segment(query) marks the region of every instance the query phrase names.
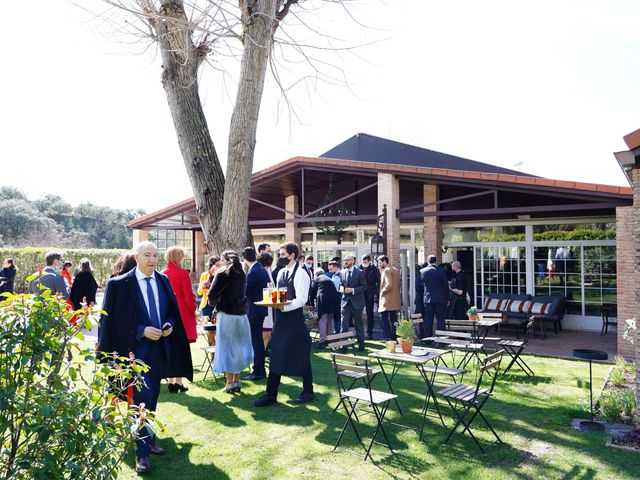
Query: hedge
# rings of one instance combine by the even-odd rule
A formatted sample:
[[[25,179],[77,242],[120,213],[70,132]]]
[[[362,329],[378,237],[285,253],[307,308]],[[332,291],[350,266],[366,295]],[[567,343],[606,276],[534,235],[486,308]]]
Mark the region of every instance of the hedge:
[[[0,259],[13,258],[18,271],[16,276],[14,288],[17,293],[27,293],[28,288],[25,279],[37,271],[38,264],[43,263],[47,252],[52,251],[60,252],[65,260],[72,261],[74,270],[79,266],[80,262],[83,258],[87,258],[91,263],[93,274],[101,289],[104,287],[111,274],[112,266],[122,253],[128,250],[114,249],[72,249],[56,248],[34,247],[27,247],[25,248],[0,248]]]

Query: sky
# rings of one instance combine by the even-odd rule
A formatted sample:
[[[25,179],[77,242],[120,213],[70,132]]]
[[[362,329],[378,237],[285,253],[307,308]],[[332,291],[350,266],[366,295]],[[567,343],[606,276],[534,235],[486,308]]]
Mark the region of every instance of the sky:
[[[280,75],[288,90],[291,115],[272,76],[268,79],[261,108],[254,165],[254,172],[298,155],[317,156],[355,134],[361,132],[549,178],[627,186],[612,152],[626,150],[622,137],[640,127],[640,53],[640,1],[511,1],[353,0],[348,12],[339,6],[310,0],[287,19],[279,35],[315,47],[306,51],[321,67],[323,81],[304,80],[312,70],[284,44],[275,53]],[[113,27],[123,19],[107,10],[102,0],[34,0],[4,3],[0,42],[4,46],[0,93],[0,185],[16,185],[33,200],[47,193],[58,194],[74,205],[82,202],[153,211],[192,196],[160,78],[161,62],[154,46]],[[240,61],[215,54],[200,74],[200,89],[208,123],[222,166],[226,167],[227,138]]]

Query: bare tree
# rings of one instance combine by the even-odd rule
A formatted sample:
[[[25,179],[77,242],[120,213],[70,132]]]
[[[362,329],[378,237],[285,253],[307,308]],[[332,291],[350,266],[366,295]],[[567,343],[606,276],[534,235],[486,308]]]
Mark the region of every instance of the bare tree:
[[[220,251],[226,248],[240,249],[252,241],[248,221],[250,186],[259,113],[267,69],[271,67],[277,84],[285,96],[287,90],[276,70],[272,55],[276,32],[290,10],[300,0],[239,0],[238,5],[225,0],[101,0],[112,8],[101,16],[121,30],[158,44],[162,60],[162,82],[173,119],[181,152],[192,187],[199,219],[210,251]],[[210,62],[214,54],[220,57],[238,56],[238,48],[233,44],[239,41],[241,46],[241,59],[237,93],[230,125],[226,179],[223,174],[207,124],[198,90],[198,71],[205,60]],[[302,52],[307,45],[299,45],[286,33],[280,43],[294,48],[312,68],[311,80],[316,82],[319,77],[337,84],[341,79],[322,73],[312,58]],[[340,5],[346,0],[319,0]]]

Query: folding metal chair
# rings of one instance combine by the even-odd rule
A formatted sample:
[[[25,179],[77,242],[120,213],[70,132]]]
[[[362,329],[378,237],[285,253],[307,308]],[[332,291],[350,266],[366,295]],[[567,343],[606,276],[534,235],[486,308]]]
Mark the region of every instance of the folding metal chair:
[[[498,346],[503,348],[511,356],[511,361],[507,367],[503,372],[503,376],[507,374],[507,373],[513,366],[516,362],[528,376],[533,376],[535,375],[532,369],[527,364],[521,356],[521,354],[527,346],[529,339],[532,334],[535,322],[535,317],[531,317],[528,321],[523,340],[505,340],[498,342]]]
[[[339,392],[351,390],[357,381],[362,381],[365,387],[369,387],[369,379],[365,373],[352,370],[342,370],[337,372],[337,377]],[[372,380],[383,371],[379,368],[371,368],[371,380]],[[352,358],[342,354],[331,354],[341,358],[343,357]],[[340,405],[338,402],[331,413],[336,412]],[[344,381],[349,380],[351,381],[348,387],[345,388]]]
[[[371,449],[374,443],[386,446],[393,453],[389,440],[383,426],[384,418],[390,401],[396,399],[398,395],[371,389],[371,382],[375,374],[368,358],[355,356],[332,353],[332,361],[336,375],[336,379],[340,396],[339,404],[344,407],[347,417],[333,450],[337,449],[343,437],[348,425],[351,425],[356,437],[365,450],[364,460],[366,461],[370,454]],[[365,445],[356,425],[359,420],[356,410],[362,403],[367,407],[367,413],[373,413],[377,424],[368,446]],[[344,390],[342,380],[345,375],[341,372],[350,372],[364,375],[365,387]],[[376,437],[381,431],[387,443],[376,442]]]
[[[451,408],[457,420],[444,443],[447,444],[460,425],[464,426],[462,433],[468,432],[482,452],[486,454],[485,450],[480,444],[471,430],[471,424],[478,415],[489,428],[498,441],[502,444],[502,441],[481,411],[488,399],[492,397],[504,351],[501,350],[488,356],[480,362],[478,378],[476,385],[455,384],[438,392],[447,402]],[[486,376],[491,376],[491,381],[489,389],[482,387],[482,383]]]
[[[351,347],[355,356],[356,352],[356,348],[355,346],[357,342],[356,335],[354,330],[350,330],[347,332],[327,335],[325,339],[327,343],[326,348],[333,350],[341,349],[340,350],[346,353],[347,347]]]
[[[200,346],[200,348],[204,353],[204,359],[202,364],[199,370],[205,372],[203,379],[204,382],[207,377],[209,372],[211,372],[214,378],[215,383],[218,384],[218,380],[216,375],[213,371],[213,362],[215,357],[215,353],[216,347],[213,345],[209,346]]]

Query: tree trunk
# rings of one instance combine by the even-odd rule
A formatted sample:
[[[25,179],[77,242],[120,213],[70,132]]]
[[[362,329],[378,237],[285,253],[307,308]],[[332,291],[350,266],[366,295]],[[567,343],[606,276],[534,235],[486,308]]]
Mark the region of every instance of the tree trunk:
[[[183,0],[163,0],[161,10],[162,16],[155,26],[158,38],[163,65],[162,82],[172,116],[180,149],[193,191],[198,216],[209,251],[219,253],[226,246],[219,229],[222,214],[225,183],[224,175],[211,138],[199,96],[197,74],[199,65],[207,52],[199,50],[193,44],[188,22],[183,7]]]
[[[244,44],[237,95],[230,126],[226,180],[226,187],[222,212],[222,236],[227,247],[240,251],[244,246],[252,245],[252,238],[248,223],[249,200],[257,126],[267,67],[273,43],[273,32],[275,28],[277,0],[257,0],[250,8],[246,0],[240,1],[243,12],[243,24],[245,28],[243,43]]]

